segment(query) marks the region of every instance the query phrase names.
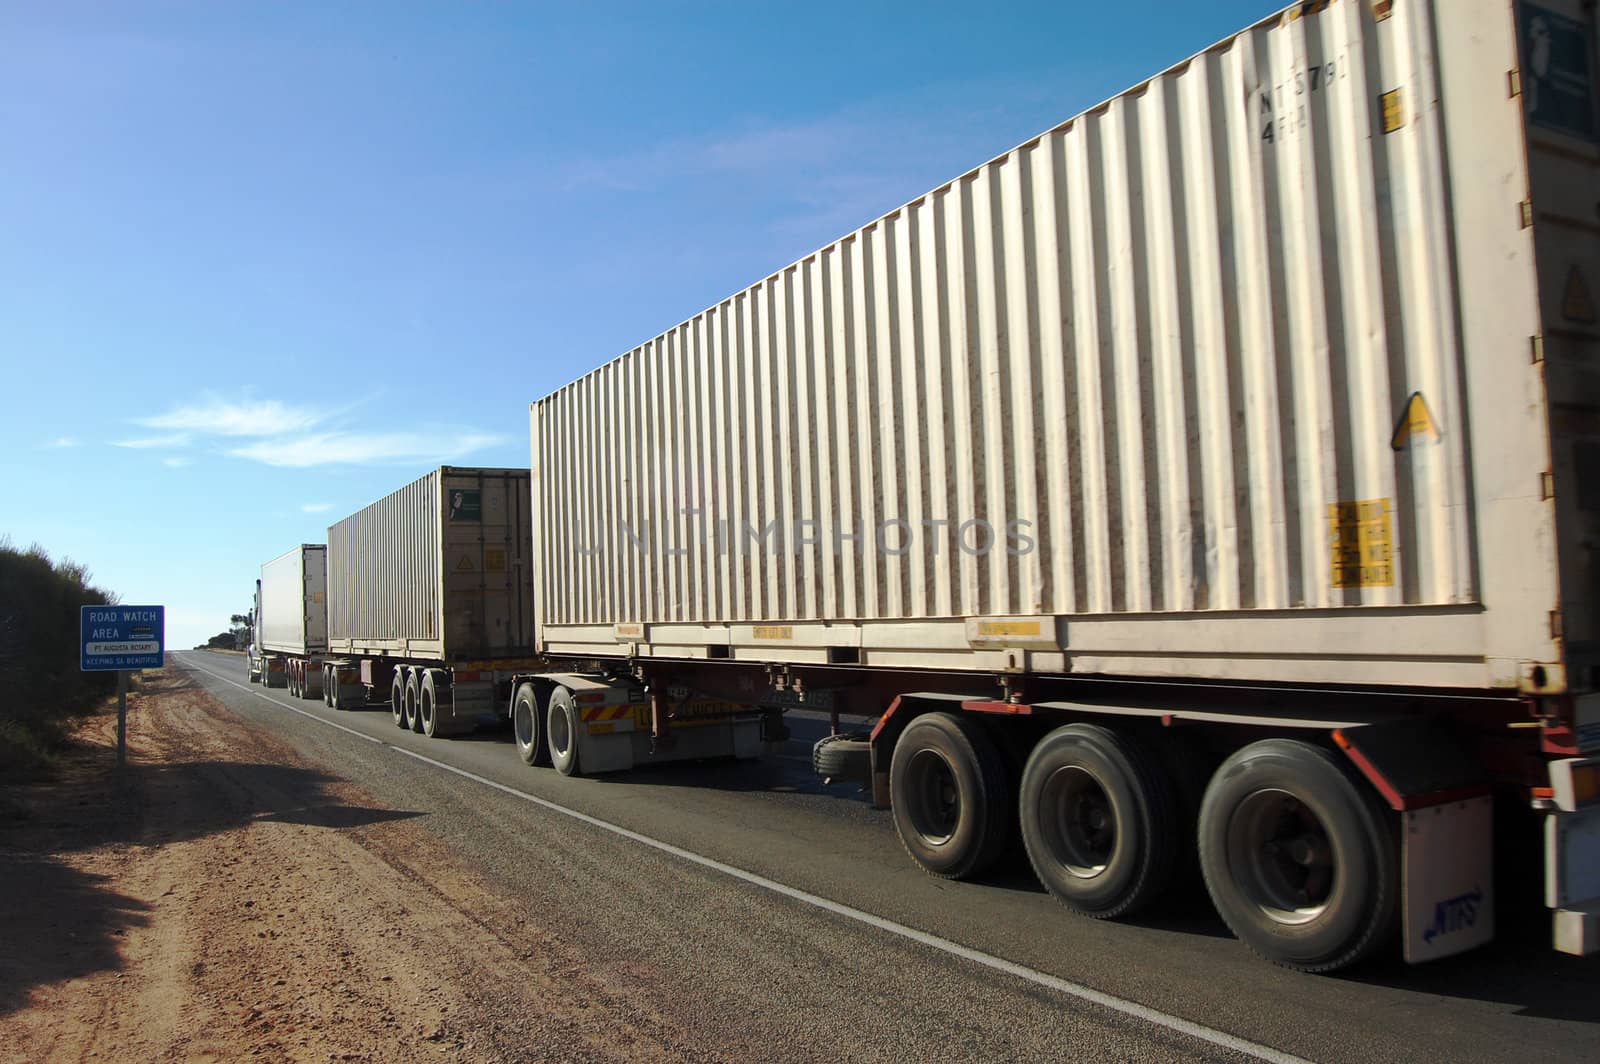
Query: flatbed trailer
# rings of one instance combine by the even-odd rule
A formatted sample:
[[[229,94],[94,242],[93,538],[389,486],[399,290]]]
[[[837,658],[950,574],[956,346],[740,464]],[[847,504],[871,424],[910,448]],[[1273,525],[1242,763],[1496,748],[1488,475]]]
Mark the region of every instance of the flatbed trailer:
[[[1295,4],[762,280],[531,405],[533,615],[543,670],[513,677],[510,708],[522,757],[572,773],[623,768],[680,740],[694,716],[674,707],[728,702],[767,736],[784,701],[871,715],[871,733],[831,735],[815,752],[820,770],[870,785],[915,861],[934,876],[978,876],[1019,835],[1040,882],[1071,911],[1104,919],[1146,909],[1194,862],[1228,926],[1267,959],[1306,971],[1332,971],[1400,939],[1408,961],[1447,957],[1493,937],[1497,883],[1540,876],[1560,950],[1600,949],[1600,516],[1600,333],[1594,303],[1600,276],[1600,145],[1593,4],[1337,0]]]

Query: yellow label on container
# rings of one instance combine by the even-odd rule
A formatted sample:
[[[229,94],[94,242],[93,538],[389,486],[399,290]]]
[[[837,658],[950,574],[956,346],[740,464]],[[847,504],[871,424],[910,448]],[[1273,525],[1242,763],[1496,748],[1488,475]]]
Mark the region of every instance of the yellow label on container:
[[[1331,583],[1334,588],[1394,587],[1391,508],[1391,499],[1381,499],[1329,504],[1328,511],[1330,538]]]
[[[789,640],[793,638],[793,627],[786,625],[758,625],[753,627],[753,638],[759,640]]]
[[[506,568],[506,551],[498,549],[490,549],[485,551],[485,557],[484,566],[486,572],[503,572]]]
[[[1405,123],[1403,108],[1402,93],[1400,89],[1395,89],[1382,94],[1381,100],[1383,133],[1391,133],[1403,127]]]
[[[977,623],[977,634],[981,637],[1006,636],[1029,636],[1036,637],[1042,635],[1039,621],[982,621]]]

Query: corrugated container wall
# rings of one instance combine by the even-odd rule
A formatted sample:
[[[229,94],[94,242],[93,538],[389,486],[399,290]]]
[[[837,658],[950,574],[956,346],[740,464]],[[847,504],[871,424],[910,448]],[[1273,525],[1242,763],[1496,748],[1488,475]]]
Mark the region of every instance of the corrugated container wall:
[[[330,638],[334,651],[444,660],[503,657],[530,654],[533,643],[532,589],[527,555],[531,539],[528,472],[524,470],[441,467],[329,528]]]
[[[296,547],[261,567],[259,630],[262,649],[298,655],[321,653],[327,651],[328,617],[326,601],[326,547],[308,544]]]
[[[633,642],[640,654],[727,641],[736,657],[809,659],[798,648],[860,647],[862,663],[917,664],[944,652],[1027,648],[1031,667],[1134,674],[1462,685],[1514,684],[1524,663],[1558,658],[1546,615],[1555,603],[1549,515],[1536,496],[1547,460],[1543,402],[1526,339],[1538,330],[1531,247],[1519,221],[1525,184],[1519,104],[1504,91],[1517,51],[1506,1],[1298,4],[849,235],[536,403],[531,414],[542,644],[565,652]],[[1485,623],[1470,461],[1498,463],[1476,502],[1545,548],[1486,560],[1516,616],[1499,628]],[[1462,298],[1452,244],[1463,240],[1509,274]],[[1441,100],[1440,53],[1462,81],[1495,85],[1499,101]],[[1452,198],[1504,199],[1479,216],[1451,215]],[[946,665],[1015,667],[1017,657],[982,655]],[[1464,374],[1481,365],[1479,406],[1470,411]],[[1494,412],[1508,385],[1531,402]],[[1496,303],[1495,321],[1462,325]]]

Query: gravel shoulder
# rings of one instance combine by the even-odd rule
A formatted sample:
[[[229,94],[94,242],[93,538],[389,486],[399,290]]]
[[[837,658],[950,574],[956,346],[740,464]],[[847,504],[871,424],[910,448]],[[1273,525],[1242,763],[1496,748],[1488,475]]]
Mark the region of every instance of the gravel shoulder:
[[[269,733],[228,713],[176,668],[147,674],[130,699],[130,766],[115,768],[115,712],[85,720],[56,781],[7,789],[12,814],[0,834],[0,1055],[7,1060],[178,1059],[397,1060],[563,1058],[683,1059],[700,1056],[685,1032],[585,976],[584,966],[553,938],[513,914],[406,811],[383,807],[359,788],[310,765]]]

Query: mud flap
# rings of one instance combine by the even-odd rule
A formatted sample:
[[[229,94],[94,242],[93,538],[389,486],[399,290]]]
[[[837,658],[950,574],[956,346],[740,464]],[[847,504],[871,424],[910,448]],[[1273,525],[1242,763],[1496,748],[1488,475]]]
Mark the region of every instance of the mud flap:
[[[1460,953],[1491,941],[1494,935],[1492,797],[1484,796],[1434,805],[1402,812],[1404,955],[1408,963],[1420,963]]]

